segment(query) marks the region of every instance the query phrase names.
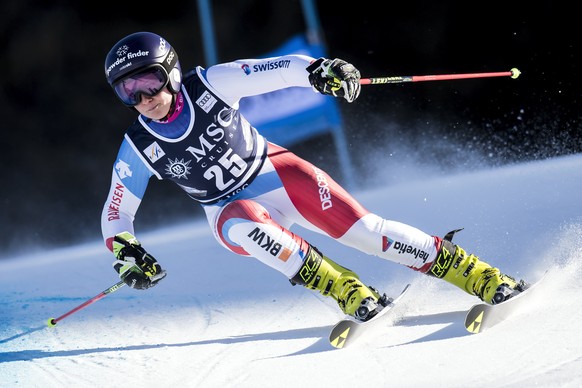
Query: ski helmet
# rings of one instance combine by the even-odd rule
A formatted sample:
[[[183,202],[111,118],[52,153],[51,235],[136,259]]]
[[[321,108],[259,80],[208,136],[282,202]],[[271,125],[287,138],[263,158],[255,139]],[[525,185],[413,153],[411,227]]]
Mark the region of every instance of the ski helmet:
[[[148,32],[139,32],[128,35],[114,45],[106,56],[105,65],[105,73],[107,80],[111,87],[115,89],[115,85],[127,78],[152,68],[159,68],[165,78],[165,84],[172,93],[177,94],[180,90],[182,79],[182,74],[180,65],[177,54],[171,45],[162,37],[154,33]]]

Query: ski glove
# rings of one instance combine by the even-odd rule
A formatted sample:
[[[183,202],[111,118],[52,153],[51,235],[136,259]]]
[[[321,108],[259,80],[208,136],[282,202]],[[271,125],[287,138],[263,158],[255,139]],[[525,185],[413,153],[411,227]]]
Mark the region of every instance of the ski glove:
[[[166,276],[166,273],[157,262],[155,258],[146,251],[132,234],[128,232],[123,232],[116,235],[113,242],[113,253],[117,259],[113,264],[114,269],[118,272],[119,276],[126,284],[135,289],[143,290],[154,286],[162,279]]]
[[[352,65],[340,59],[331,59],[319,58],[306,68],[309,73],[309,80],[313,88],[320,93],[337,97],[344,97],[350,104],[359,96],[361,88],[360,81],[360,72]]]

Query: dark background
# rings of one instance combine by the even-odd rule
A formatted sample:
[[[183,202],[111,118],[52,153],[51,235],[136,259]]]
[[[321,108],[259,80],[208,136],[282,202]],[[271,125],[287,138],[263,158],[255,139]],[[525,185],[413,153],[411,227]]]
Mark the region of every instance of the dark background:
[[[377,1],[343,2],[323,0],[316,2],[328,55],[352,62],[365,77],[507,71],[516,66],[523,74],[517,79],[501,78],[366,86],[356,103],[339,102],[360,187],[390,182],[372,155],[389,155],[392,168],[398,169],[413,154],[417,164],[439,170],[492,166],[577,153],[582,149],[580,130],[580,38],[578,13],[565,2],[476,2],[433,1],[381,2]],[[196,1],[147,4],[143,3],[21,0],[0,3],[0,43],[2,50],[0,107],[2,114],[1,135],[0,255],[100,239],[100,213],[109,188],[112,165],[125,129],[136,116],[117,101],[105,80],[103,66],[105,54],[122,36],[145,29],[162,35],[177,49],[183,69],[205,64]],[[213,2],[219,61],[261,56],[282,44],[288,37],[306,30],[300,1],[221,0]],[[146,194],[135,225],[142,230],[201,216],[201,209],[170,182],[154,182]],[[323,168],[342,182],[331,137],[325,134],[290,149]]]

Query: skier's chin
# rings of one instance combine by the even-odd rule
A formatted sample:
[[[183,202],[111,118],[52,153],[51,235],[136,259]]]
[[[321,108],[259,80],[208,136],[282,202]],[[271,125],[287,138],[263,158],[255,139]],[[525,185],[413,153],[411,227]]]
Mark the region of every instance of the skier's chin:
[[[161,103],[157,103],[153,105],[144,109],[140,109],[140,113],[144,116],[150,119],[154,120],[158,120],[162,119],[167,116],[169,108],[170,107],[168,107]]]

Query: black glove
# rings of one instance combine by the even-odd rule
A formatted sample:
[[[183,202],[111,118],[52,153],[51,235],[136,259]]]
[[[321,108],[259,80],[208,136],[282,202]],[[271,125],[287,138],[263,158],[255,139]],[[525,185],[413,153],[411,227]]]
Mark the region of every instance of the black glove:
[[[156,285],[162,279],[166,276],[166,273],[157,262],[155,258],[146,251],[132,234],[128,232],[123,232],[116,235],[113,242],[113,252],[117,259],[113,264],[114,269],[118,272],[119,276],[126,284],[135,289],[147,289]]]
[[[309,73],[309,81],[315,90],[323,94],[332,95],[336,97],[343,97],[350,103],[354,101],[359,95],[361,89],[360,80],[360,72],[352,65],[340,59],[331,59],[319,58],[306,68]]]

